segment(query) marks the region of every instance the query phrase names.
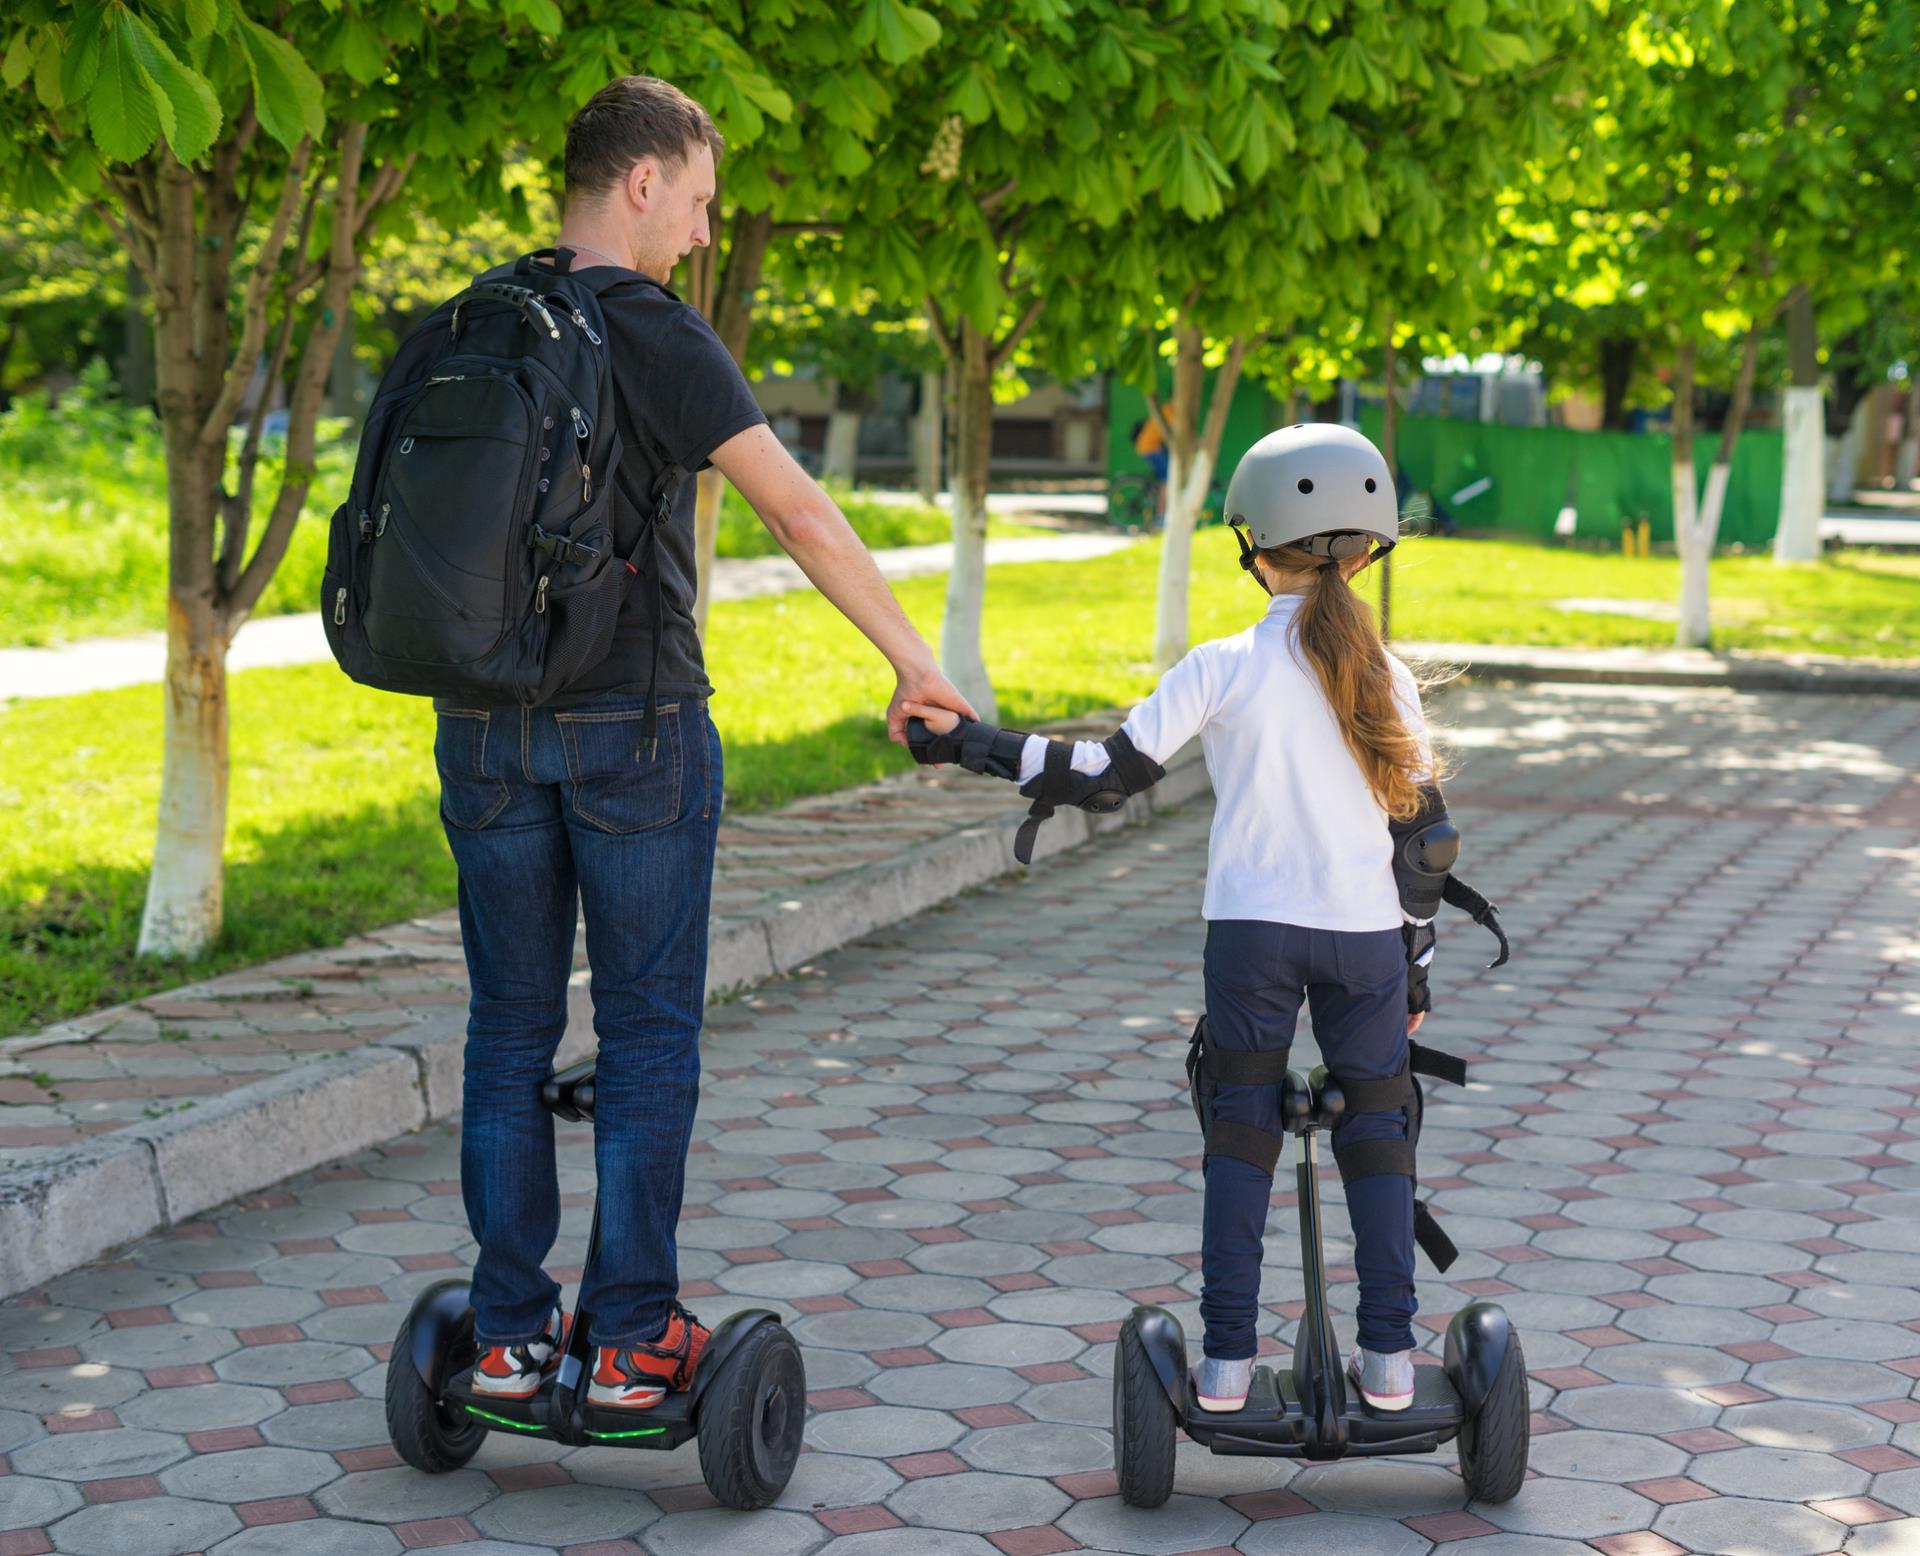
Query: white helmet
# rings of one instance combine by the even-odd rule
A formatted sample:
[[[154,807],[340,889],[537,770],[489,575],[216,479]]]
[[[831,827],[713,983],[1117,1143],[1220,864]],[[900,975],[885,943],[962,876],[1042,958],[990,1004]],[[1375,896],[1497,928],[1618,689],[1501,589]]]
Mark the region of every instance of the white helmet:
[[[1301,423],[1270,433],[1252,446],[1237,465],[1226,493],[1227,522],[1251,536],[1242,535],[1243,565],[1250,565],[1252,550],[1296,544],[1315,554],[1338,558],[1362,554],[1375,539],[1385,551],[1398,542],[1398,510],[1391,473],[1381,452],[1359,432],[1337,423]]]

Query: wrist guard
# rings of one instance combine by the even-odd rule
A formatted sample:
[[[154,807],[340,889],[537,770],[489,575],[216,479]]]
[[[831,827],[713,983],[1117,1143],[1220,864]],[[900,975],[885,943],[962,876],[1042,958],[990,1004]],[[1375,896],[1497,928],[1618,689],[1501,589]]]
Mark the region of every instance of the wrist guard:
[[[1405,923],[1401,929],[1407,964],[1407,1007],[1409,1016],[1431,1011],[1432,1003],[1429,982],[1429,968],[1438,938],[1432,925]]]
[[[974,772],[1018,782],[1023,749],[1028,736],[1026,732],[996,727],[963,716],[953,730],[943,735],[935,735],[922,719],[915,717],[907,721],[908,746],[916,762],[922,765],[956,764]]]

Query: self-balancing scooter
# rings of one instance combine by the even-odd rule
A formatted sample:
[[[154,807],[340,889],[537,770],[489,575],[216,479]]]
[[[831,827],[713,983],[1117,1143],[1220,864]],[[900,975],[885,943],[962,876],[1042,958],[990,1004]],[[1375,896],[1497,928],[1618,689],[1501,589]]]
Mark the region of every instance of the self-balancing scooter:
[[[689,1390],[669,1393],[657,1406],[643,1410],[598,1407],[586,1399],[591,1314],[577,1313],[560,1366],[529,1400],[507,1400],[472,1392],[471,1375],[478,1356],[468,1282],[450,1278],[421,1291],[396,1337],[386,1383],[386,1415],[392,1442],[405,1463],[428,1473],[446,1473],[467,1463],[490,1430],[574,1444],[669,1450],[696,1436],[703,1478],[717,1502],[746,1511],[768,1506],[786,1486],[799,1455],[805,1412],[806,1381],[800,1348],[774,1312],[752,1309],[729,1315],[712,1330]],[[544,1106],[567,1121],[592,1120],[595,1062],[589,1060],[551,1076],[541,1091]],[[586,1257],[590,1266],[601,1244],[597,1204]]]
[[[1119,1489],[1125,1502],[1146,1508],[1162,1505],[1173,1491],[1176,1427],[1215,1454],[1290,1457],[1321,1461],[1351,1457],[1427,1453],[1457,1438],[1460,1472],[1472,1498],[1493,1503],[1513,1498],[1524,1480],[1529,1442],[1529,1406],[1525,1365],[1519,1339],[1502,1307],[1476,1301],[1456,1314],[1447,1330],[1443,1368],[1415,1367],[1415,1401],[1403,1412],[1376,1411],[1348,1389],[1328,1312],[1316,1167],[1316,1135],[1338,1123],[1346,1103],[1323,1065],[1307,1080],[1290,1070],[1282,1086],[1283,1127],[1302,1141],[1297,1193],[1306,1304],[1293,1349],[1290,1383],[1285,1386],[1271,1367],[1256,1367],[1245,1407],[1229,1414],[1201,1410],[1194,1399],[1183,1332],[1171,1314],[1154,1306],[1137,1306],[1121,1329],[1114,1369],[1113,1440]]]

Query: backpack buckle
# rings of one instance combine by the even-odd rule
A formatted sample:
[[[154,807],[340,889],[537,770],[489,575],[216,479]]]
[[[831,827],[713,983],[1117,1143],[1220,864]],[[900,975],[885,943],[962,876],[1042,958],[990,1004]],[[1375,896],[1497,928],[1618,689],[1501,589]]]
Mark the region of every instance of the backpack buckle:
[[[601,554],[597,549],[546,531],[536,524],[528,543],[560,564],[569,564],[580,562],[590,563],[598,560]]]

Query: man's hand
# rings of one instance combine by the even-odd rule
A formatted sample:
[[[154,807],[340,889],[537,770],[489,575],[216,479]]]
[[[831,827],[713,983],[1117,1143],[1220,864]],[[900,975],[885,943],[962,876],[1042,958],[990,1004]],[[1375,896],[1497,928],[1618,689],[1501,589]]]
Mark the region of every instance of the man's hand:
[[[978,718],[974,708],[943,674],[935,669],[913,675],[901,674],[886,713],[889,738],[896,743],[906,744],[905,724],[909,716],[922,717],[937,735],[950,731],[958,720],[950,715],[943,729],[934,719],[942,713]]]
[[[1423,1011],[1414,1014],[1409,1018],[1408,1031],[1409,1036],[1418,1031],[1428,1013]]]
[[[908,700],[900,704],[904,712],[909,718],[917,717],[922,720],[934,735],[943,736],[951,733],[956,728],[961,716],[950,710]]]

